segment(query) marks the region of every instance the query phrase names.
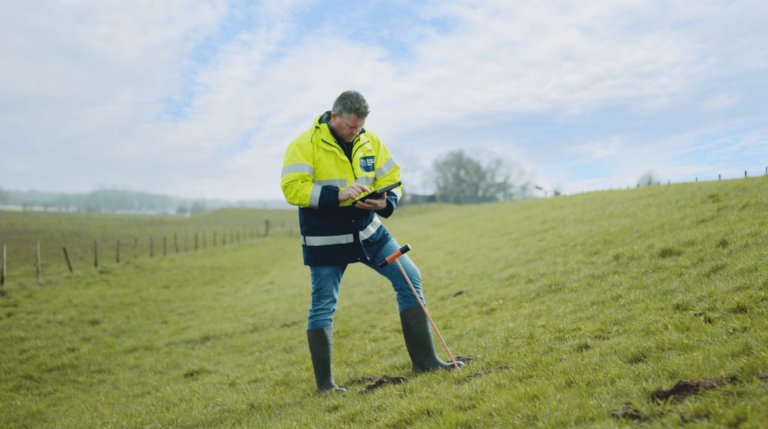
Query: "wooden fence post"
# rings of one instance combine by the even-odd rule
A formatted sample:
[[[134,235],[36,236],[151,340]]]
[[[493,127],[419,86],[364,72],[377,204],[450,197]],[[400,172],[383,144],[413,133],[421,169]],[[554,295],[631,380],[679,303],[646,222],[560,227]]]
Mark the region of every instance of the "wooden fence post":
[[[721,176],[719,173],[718,178],[718,180],[721,180]]]
[[[175,253],[177,254],[179,253],[179,249],[177,233],[175,231],[174,235]]]
[[[116,244],[116,263],[120,264],[120,241],[121,240],[117,239]]]
[[[747,172],[745,169],[745,172],[744,177],[747,178],[748,176],[747,177]]]
[[[67,250],[65,246],[63,247],[63,251],[68,267],[70,272],[71,272],[72,274],[73,270]]]
[[[163,256],[165,257],[167,254],[167,239],[165,235],[163,237]]]
[[[41,259],[40,244],[40,240],[37,240],[36,253],[36,278],[39,279],[39,277],[41,269]]]
[[[7,269],[6,260],[6,246],[4,243],[2,246],[2,271],[0,271],[0,285],[4,285],[5,283],[6,273]]]
[[[270,223],[268,219],[266,220],[265,221],[265,231],[264,236],[266,237],[268,235],[269,231]]]
[[[187,252],[188,250],[188,233],[185,233],[184,248],[184,252]]]
[[[198,233],[195,233],[194,236],[194,241],[195,245],[194,247],[196,253],[198,250]]]
[[[137,251],[138,239],[139,238],[135,237],[133,251],[134,249],[134,257],[136,260],[138,256]]]
[[[206,249],[207,245],[206,234],[205,230],[202,234],[203,245],[203,249]]]
[[[216,247],[217,245],[217,233],[215,232],[213,232],[213,247]]]
[[[98,249],[97,240],[94,240],[94,267],[97,268],[98,266]]]
[[[225,231],[222,235],[222,246],[225,247],[226,247],[227,242],[226,241],[227,236]]]
[[[150,258],[153,258],[154,254],[153,245],[153,239],[151,236],[150,241]]]

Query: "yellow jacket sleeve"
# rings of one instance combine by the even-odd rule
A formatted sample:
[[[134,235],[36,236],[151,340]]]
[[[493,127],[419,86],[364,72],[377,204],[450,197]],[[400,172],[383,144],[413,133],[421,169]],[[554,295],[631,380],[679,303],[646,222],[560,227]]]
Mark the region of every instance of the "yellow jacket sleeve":
[[[395,183],[400,180],[401,169],[386,147],[379,141],[377,136],[374,135],[376,143],[373,148],[376,152],[375,159],[375,171],[374,188],[378,189],[389,185]],[[390,192],[397,194],[398,200],[402,195],[402,185]]]
[[[314,184],[313,148],[311,142],[311,133],[315,130],[308,130],[289,145],[285,153],[281,179],[281,188],[288,203],[297,206],[304,208],[308,207],[315,208],[319,207],[322,186]]]

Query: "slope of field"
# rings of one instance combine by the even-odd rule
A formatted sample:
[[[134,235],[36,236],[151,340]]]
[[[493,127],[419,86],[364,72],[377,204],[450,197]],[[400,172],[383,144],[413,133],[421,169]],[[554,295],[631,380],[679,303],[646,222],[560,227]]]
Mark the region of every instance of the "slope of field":
[[[340,303],[334,322],[334,370],[337,382],[349,388],[347,395],[316,395],[305,335],[306,317],[310,299],[309,270],[302,266],[299,239],[282,234],[238,246],[158,259],[130,260],[120,265],[62,275],[41,285],[29,279],[10,283],[0,303],[0,422],[6,427],[618,427],[638,424],[610,416],[628,403],[646,427],[768,427],[768,381],[760,378],[768,369],[768,179],[752,179],[673,185],[472,207],[426,206],[405,208],[384,222],[400,242],[413,245],[411,257],[421,269],[430,312],[455,355],[478,355],[460,375],[454,372],[411,374],[392,288],[364,266],[352,265],[342,282]],[[652,394],[681,380],[722,377],[724,384],[684,400],[653,401]],[[409,382],[364,394],[355,379],[383,375],[408,377]],[[467,374],[507,367],[469,380]]]

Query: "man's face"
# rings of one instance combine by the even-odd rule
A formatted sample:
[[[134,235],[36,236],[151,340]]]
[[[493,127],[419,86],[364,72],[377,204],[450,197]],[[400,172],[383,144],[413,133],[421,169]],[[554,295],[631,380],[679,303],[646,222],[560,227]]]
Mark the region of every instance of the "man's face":
[[[360,118],[353,113],[349,114],[347,118],[345,118],[333,112],[331,116],[331,120],[330,122],[333,129],[337,136],[345,142],[350,143],[358,136],[364,126],[365,120]]]

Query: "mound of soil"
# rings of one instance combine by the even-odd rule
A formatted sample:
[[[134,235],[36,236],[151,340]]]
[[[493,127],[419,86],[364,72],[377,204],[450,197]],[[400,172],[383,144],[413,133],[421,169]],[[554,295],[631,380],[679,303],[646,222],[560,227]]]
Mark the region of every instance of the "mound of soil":
[[[357,380],[356,380],[350,383],[352,385],[365,384],[369,383],[374,382],[376,381],[376,377],[372,376],[364,376]]]
[[[678,381],[672,388],[667,390],[663,389],[658,390],[652,394],[652,399],[657,399],[661,401],[665,401],[671,398],[674,403],[690,396],[696,395],[704,391],[713,389],[728,383],[733,383],[738,380],[734,377],[716,377],[718,378],[682,380]]]
[[[500,371],[508,369],[508,366],[502,366],[500,367],[495,369],[491,369],[484,371],[475,373],[468,376],[467,377],[468,381],[474,378],[480,377],[487,374],[490,374],[496,371]]]
[[[466,363],[467,363],[476,359],[476,355],[466,355],[464,356],[456,356],[455,359],[457,361],[462,361]]]
[[[464,294],[468,292],[464,290],[461,290],[457,292],[452,296],[455,297],[456,297]]]
[[[761,380],[768,380],[768,373],[762,373],[757,377]]]
[[[286,323],[282,325],[281,324],[281,328],[285,328],[295,326],[299,324],[299,322],[297,321],[291,321],[293,322]]]
[[[614,409],[610,411],[610,414],[613,418],[620,419],[638,420],[643,421],[648,419],[648,417],[644,415],[630,405],[625,405],[619,410]]]
[[[360,391],[359,393],[369,393],[386,385],[396,385],[408,382],[407,378],[403,377],[390,377],[384,374],[380,379],[371,384],[368,385],[365,390]],[[364,377],[360,380],[362,380],[368,377]]]

